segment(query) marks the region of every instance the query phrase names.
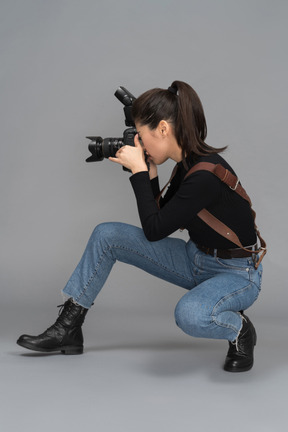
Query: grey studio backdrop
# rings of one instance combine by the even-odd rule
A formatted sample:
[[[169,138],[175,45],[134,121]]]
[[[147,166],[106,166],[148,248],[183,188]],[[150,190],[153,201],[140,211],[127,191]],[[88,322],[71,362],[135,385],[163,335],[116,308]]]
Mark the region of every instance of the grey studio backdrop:
[[[214,146],[229,146],[225,156],[235,169],[252,199],[260,229],[268,245],[269,252],[265,260],[262,295],[250,311],[255,320],[283,321],[286,326],[287,291],[285,274],[287,266],[287,183],[286,174],[287,152],[286,126],[287,122],[287,18],[288,5],[286,1],[244,0],[195,1],[135,0],[110,1],[72,0],[32,1],[0,0],[1,95],[1,156],[0,161],[1,217],[1,337],[15,340],[22,331],[40,332],[56,318],[56,305],[62,302],[60,292],[80,258],[93,228],[103,221],[120,221],[139,225],[137,210],[128,174],[107,160],[92,164],[84,163],[88,155],[86,135],[121,136],[125,127],[122,105],[113,95],[117,87],[122,84],[137,96],[149,88],[168,87],[174,79],[187,81],[196,89],[204,105],[208,126],[208,143]],[[88,320],[86,331],[96,346],[98,338],[127,342],[130,338],[161,333],[161,325],[171,327],[171,334],[180,334],[173,321],[174,307],[184,291],[123,264],[116,264]],[[168,179],[173,163],[168,163],[160,167],[160,184]],[[149,327],[149,317],[154,317],[153,329]],[[186,233],[174,233],[185,238]]]
[[[1,148],[0,161],[0,251],[0,379],[1,385],[0,408],[2,429],[8,432],[23,430],[50,432],[52,427],[71,432],[91,428],[102,431],[211,430],[281,432],[286,418],[287,342],[287,183],[286,174],[287,152],[287,20],[288,4],[286,0],[180,0],[176,1],[154,0],[0,0],[0,118]],[[21,333],[38,334],[55,321],[62,298],[60,293],[78,262],[94,227],[104,221],[119,221],[140,225],[129,176],[121,167],[106,160],[91,164],[84,162],[89,155],[87,135],[121,136],[125,127],[122,105],[113,95],[117,87],[123,85],[137,96],[149,88],[169,86],[174,79],[187,81],[197,90],[203,103],[208,123],[208,143],[216,147],[229,146],[225,156],[237,172],[252,201],[257,214],[257,222],[268,245],[268,254],[265,258],[262,293],[248,313],[257,329],[256,366],[247,374],[228,374],[221,369],[228,342],[192,338],[180,331],[174,323],[174,307],[185,291],[124,264],[117,263],[84,324],[85,352],[83,356],[44,355],[28,351],[15,344]],[[174,162],[159,167],[161,184],[168,180]],[[187,233],[176,232],[176,236],[187,238]]]

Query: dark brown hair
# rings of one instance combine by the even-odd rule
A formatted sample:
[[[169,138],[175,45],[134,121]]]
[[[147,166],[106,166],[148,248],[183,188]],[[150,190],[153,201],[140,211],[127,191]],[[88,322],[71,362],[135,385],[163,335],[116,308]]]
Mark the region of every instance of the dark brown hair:
[[[166,120],[172,124],[177,142],[181,149],[183,158],[189,155],[196,157],[224,151],[226,147],[217,149],[206,144],[205,141],[207,134],[207,129],[203,106],[197,94],[191,86],[184,82],[180,81],[174,81],[168,89],[155,88],[144,93],[133,102],[132,109],[132,115],[135,122],[139,122],[142,126],[147,125],[152,131],[156,128],[161,120]]]

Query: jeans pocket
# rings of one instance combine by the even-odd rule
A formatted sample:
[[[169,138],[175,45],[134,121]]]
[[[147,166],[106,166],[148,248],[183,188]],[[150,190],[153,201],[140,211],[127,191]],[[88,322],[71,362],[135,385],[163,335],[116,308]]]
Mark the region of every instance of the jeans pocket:
[[[212,267],[211,265],[211,261],[214,258],[209,255],[207,255],[200,251],[199,251],[195,253],[194,260],[194,265],[193,270],[195,275],[197,275],[201,276],[206,275],[208,276],[209,274],[213,275],[215,274],[215,270],[212,264]]]
[[[252,267],[250,263],[248,263],[246,258],[223,259],[218,257],[217,257],[215,259],[217,263],[223,270],[232,271],[242,272],[246,273],[246,274],[250,272],[250,270]]]

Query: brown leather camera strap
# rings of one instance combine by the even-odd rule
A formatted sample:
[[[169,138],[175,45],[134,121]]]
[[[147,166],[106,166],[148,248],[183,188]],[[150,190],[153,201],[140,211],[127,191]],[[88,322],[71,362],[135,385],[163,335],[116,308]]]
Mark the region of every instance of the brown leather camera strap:
[[[242,249],[253,254],[258,254],[259,258],[255,265],[255,269],[259,266],[267,251],[266,243],[262,237],[256,224],[256,214],[252,207],[251,200],[237,177],[227,169],[220,164],[214,164],[206,162],[199,162],[187,172],[184,178],[185,179],[196,171],[203,170],[209,171],[215,175],[232,190],[237,193],[250,204],[251,209],[254,221],[254,229],[260,241],[260,248],[252,252],[243,246],[235,232],[231,230],[228,226],[223,223],[204,208],[196,215],[215,231]]]
[[[171,182],[175,175],[178,169],[178,164],[175,165],[169,180],[161,190],[155,199],[158,206],[158,208],[160,208],[160,204],[159,203],[162,196],[164,192],[167,187]]]
[[[204,208],[196,215],[211,228],[219,234],[245,251],[250,253],[259,255],[258,261],[255,264],[255,269],[259,266],[267,251],[266,243],[261,236],[255,221],[256,217],[256,213],[252,208],[251,200],[237,177],[227,169],[220,164],[215,164],[207,162],[199,162],[188,171],[184,178],[184,180],[194,172],[202,170],[209,171],[215,175],[232,190],[238,194],[249,203],[253,215],[255,231],[260,241],[260,248],[254,251],[246,248],[242,245],[236,233],[214,216],[207,210]],[[157,196],[156,201],[159,208],[159,201],[164,191],[175,175],[177,171],[178,165],[176,165],[168,182]]]
[[[216,164],[205,162],[200,162],[197,164],[188,171],[184,178],[185,179],[190,175],[197,171],[202,170],[210,171],[215,175],[223,182],[227,185],[234,191],[249,202],[250,206],[252,205],[250,199],[237,177],[228,170],[224,168],[221,164]]]

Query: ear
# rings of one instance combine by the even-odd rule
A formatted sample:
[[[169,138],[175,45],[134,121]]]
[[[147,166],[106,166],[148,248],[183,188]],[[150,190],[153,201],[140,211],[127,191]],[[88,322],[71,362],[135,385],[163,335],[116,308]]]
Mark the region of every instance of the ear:
[[[161,136],[161,137],[166,138],[167,135],[169,134],[171,127],[167,121],[165,120],[161,120],[159,123],[157,128]]]

